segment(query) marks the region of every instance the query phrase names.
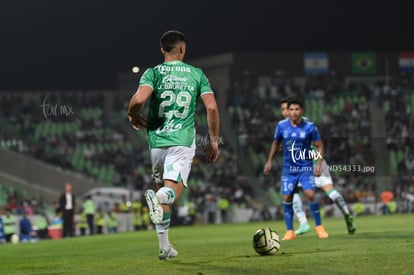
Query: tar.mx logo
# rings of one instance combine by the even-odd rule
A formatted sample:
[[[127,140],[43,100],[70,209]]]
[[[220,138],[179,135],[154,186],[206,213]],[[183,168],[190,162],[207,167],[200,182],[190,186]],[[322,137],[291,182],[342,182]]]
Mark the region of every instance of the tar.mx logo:
[[[319,151],[315,150],[310,150],[305,148],[303,149],[295,148],[295,141],[293,141],[291,149],[290,149],[292,161],[293,161],[295,164],[297,160],[315,160],[322,159],[322,157]]]
[[[44,118],[57,117],[67,117],[73,115],[74,115],[73,106],[65,105],[61,105],[55,104],[55,105],[47,103],[47,95],[44,99],[43,104],[41,105],[43,113]]]

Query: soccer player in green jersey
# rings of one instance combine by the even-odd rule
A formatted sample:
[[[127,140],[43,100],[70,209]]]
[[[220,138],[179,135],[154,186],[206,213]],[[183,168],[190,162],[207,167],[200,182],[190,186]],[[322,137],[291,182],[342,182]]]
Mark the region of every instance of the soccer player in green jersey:
[[[171,214],[171,205],[178,202],[183,190],[187,185],[187,181],[190,171],[193,158],[195,154],[195,131],[194,120],[197,98],[201,97],[207,111],[207,122],[209,130],[210,141],[206,146],[207,162],[215,162],[218,155],[219,127],[220,123],[219,114],[216,101],[208,80],[202,70],[183,62],[186,50],[185,36],[180,32],[172,30],[163,34],[160,41],[161,45],[161,52],[164,57],[164,63],[158,65],[145,71],[140,80],[138,91],[130,99],[128,114],[129,120],[135,130],[139,130],[146,127],[148,135],[152,166],[152,175],[157,191],[147,190],[145,196],[149,209],[150,218],[155,225],[159,243],[159,259],[164,260],[177,256],[177,251],[171,246],[168,236]],[[140,112],[147,101],[151,97],[147,118]]]

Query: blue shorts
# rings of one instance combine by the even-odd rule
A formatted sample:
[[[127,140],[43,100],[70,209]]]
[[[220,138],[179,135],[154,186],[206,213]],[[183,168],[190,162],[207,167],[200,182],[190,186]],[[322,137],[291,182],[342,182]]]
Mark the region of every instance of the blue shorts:
[[[292,174],[282,175],[281,180],[281,194],[286,195],[291,195],[299,183],[301,183],[302,189],[305,190],[315,190],[315,182],[313,174],[313,172],[308,172],[298,173]]]

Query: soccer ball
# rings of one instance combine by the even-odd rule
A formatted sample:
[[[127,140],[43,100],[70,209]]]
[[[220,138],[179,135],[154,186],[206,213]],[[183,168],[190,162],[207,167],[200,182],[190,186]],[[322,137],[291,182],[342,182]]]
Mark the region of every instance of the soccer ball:
[[[279,235],[275,230],[268,228],[264,228],[256,231],[253,237],[253,242],[252,242],[254,250],[259,254],[262,255],[272,255],[276,253],[277,253],[280,248],[280,240]]]
[[[18,244],[20,240],[19,236],[17,234],[13,234],[11,237],[11,243],[14,244]]]

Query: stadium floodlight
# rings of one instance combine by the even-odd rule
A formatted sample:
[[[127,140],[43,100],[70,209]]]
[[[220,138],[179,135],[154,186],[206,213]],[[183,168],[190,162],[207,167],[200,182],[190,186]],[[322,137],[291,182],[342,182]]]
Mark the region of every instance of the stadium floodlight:
[[[134,73],[138,73],[140,70],[141,69],[137,66],[133,66],[132,68],[132,72]]]

